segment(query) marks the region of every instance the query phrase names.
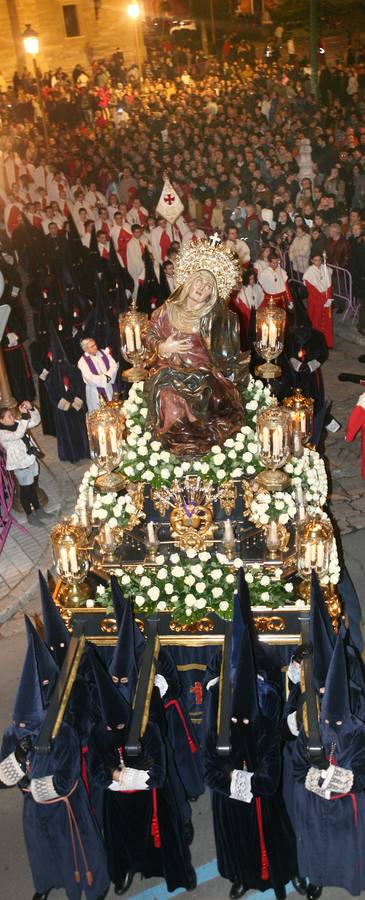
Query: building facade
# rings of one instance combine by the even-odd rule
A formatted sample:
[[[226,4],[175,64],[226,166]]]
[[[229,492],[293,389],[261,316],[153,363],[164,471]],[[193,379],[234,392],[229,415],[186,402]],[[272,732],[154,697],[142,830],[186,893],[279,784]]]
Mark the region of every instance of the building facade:
[[[70,3],[64,0],[0,0],[0,68],[6,78],[10,80],[15,69],[22,69],[24,65],[30,66],[31,61],[24,52],[22,37],[26,25],[30,24],[39,34],[40,49],[37,61],[41,70],[55,69],[61,65],[68,72],[78,63],[89,68],[92,58],[110,54],[118,47],[124,52],[127,61],[135,60],[135,23],[129,19],[127,12],[128,0],[79,0],[75,3]]]

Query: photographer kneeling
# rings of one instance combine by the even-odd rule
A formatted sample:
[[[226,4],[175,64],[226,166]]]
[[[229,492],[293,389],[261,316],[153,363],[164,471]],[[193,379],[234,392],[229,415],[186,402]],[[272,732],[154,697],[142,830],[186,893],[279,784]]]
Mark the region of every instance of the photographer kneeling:
[[[39,469],[37,457],[41,455],[38,447],[28,430],[40,424],[40,415],[37,409],[33,408],[29,401],[24,401],[18,406],[21,416],[20,420],[15,419],[12,409],[3,408],[0,412],[0,443],[6,453],[6,467],[8,471],[13,471],[20,488],[20,500],[27,517],[40,508],[36,486]],[[36,524],[32,517],[30,521]]]

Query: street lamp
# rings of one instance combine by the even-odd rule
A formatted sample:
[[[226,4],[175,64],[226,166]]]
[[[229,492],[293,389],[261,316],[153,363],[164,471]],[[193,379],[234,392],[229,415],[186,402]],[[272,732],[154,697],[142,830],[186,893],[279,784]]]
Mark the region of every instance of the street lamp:
[[[142,69],[140,47],[139,26],[139,22],[141,13],[140,6],[138,2],[130,2],[127,7],[127,13],[129,18],[134,22],[136,54],[138,71],[139,75],[140,81],[142,77]]]
[[[49,150],[49,144],[46,115],[41,90],[38,68],[36,62],[36,57],[39,52],[39,37],[37,32],[32,27],[28,23],[22,36],[24,48],[25,52],[32,57],[37,88],[38,98],[41,114],[46,149],[47,155]]]

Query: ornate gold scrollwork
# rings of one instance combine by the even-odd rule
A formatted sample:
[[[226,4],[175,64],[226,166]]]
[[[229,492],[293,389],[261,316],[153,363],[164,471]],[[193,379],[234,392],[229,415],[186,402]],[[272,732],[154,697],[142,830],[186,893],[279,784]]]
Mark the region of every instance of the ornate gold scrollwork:
[[[236,487],[233,481],[226,481],[221,487],[219,491],[219,500],[220,504],[224,511],[228,516],[232,513],[235,507],[236,501]]]
[[[110,634],[117,634],[117,626],[116,619],[107,617],[101,621],[100,628],[103,633]]]
[[[214,624],[209,617],[203,617],[203,618],[194,623],[181,623],[173,621],[170,622],[170,630],[177,634],[188,633],[197,633],[208,634],[214,630]]]
[[[254,623],[258,632],[260,633],[271,632],[281,632],[285,630],[286,624],[284,619],[280,616],[254,616]]]

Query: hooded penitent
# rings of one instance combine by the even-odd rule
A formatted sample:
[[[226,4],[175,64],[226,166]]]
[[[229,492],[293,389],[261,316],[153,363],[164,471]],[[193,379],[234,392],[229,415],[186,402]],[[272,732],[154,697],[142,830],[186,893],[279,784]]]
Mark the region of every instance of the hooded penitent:
[[[70,640],[70,635],[63,621],[56,605],[54,602],[46,581],[42,573],[39,571],[40,592],[41,598],[42,614],[46,644],[54,655],[58,665],[61,666],[65,657]]]

